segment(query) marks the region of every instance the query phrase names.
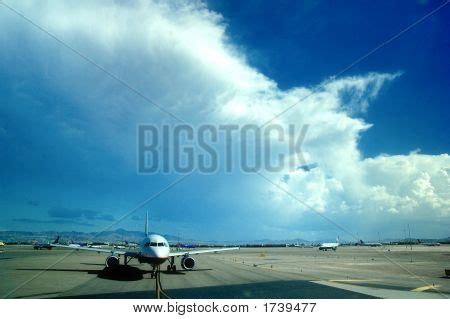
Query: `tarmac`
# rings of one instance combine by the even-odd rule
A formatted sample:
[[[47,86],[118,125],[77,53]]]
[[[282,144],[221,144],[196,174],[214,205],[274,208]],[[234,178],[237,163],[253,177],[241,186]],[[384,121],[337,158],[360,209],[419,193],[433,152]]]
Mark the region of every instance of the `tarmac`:
[[[190,271],[166,272],[163,263],[160,278],[162,290],[161,296],[165,298],[260,298],[265,299],[280,298],[311,299],[334,298],[450,298],[450,278],[445,277],[444,268],[450,268],[450,244],[433,247],[417,246],[401,246],[365,247],[343,246],[334,251],[320,251],[316,248],[287,247],[283,248],[243,248],[239,250],[195,256],[196,267]],[[0,298],[156,298],[156,280],[150,278],[150,266],[134,260],[114,271],[106,270],[104,263],[107,255],[93,252],[59,249],[34,251],[31,246],[0,246]],[[177,267],[181,267],[178,258]]]

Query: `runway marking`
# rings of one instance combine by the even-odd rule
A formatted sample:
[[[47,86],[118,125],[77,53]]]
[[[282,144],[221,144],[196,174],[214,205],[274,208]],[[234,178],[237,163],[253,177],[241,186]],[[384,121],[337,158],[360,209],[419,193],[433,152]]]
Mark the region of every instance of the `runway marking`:
[[[332,280],[328,280],[331,282],[369,282],[380,281],[377,279],[336,279]]]
[[[411,290],[413,292],[421,292],[426,291],[432,289],[438,290],[436,289],[440,287],[440,285],[426,285],[428,286],[424,286],[416,288]]]
[[[382,288],[375,288],[358,285],[354,285],[335,282],[323,281],[311,281],[311,282],[323,285],[355,292],[364,294],[380,298],[397,299],[415,299],[422,298],[426,299],[431,298],[435,299],[446,298],[448,297],[444,294],[440,294],[433,292],[414,292],[407,290],[401,290]]]

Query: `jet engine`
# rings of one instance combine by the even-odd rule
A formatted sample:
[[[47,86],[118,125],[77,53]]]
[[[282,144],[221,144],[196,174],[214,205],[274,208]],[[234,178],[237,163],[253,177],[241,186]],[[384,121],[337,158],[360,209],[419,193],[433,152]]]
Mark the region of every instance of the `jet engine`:
[[[112,255],[107,258],[105,263],[107,268],[113,269],[119,266],[120,262],[119,257]]]
[[[187,270],[191,270],[193,269],[195,265],[195,261],[192,257],[186,256],[181,259],[181,265],[183,269]]]

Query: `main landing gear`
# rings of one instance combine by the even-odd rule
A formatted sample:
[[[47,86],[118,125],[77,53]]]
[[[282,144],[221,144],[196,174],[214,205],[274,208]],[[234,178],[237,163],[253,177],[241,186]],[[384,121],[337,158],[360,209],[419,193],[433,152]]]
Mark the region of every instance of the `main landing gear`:
[[[124,265],[127,266],[128,264],[133,258],[131,255],[130,257],[125,255],[124,256]]]
[[[171,257],[170,259],[170,263],[171,264],[167,265],[167,271],[169,272],[173,271],[171,272],[176,272],[176,265],[174,263],[174,257]]]

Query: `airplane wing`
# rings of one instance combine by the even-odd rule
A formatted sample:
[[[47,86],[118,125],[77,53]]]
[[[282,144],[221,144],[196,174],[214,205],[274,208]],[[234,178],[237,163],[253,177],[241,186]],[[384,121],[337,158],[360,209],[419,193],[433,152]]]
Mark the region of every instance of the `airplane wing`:
[[[241,249],[238,247],[232,247],[228,248],[221,248],[213,249],[199,250],[185,251],[173,252],[169,253],[169,257],[175,257],[189,255],[195,255],[200,254],[217,252],[224,251],[232,250],[236,250]]]
[[[75,246],[63,245],[59,244],[59,235],[56,240],[51,244],[49,244],[53,247],[55,247],[64,248],[77,250],[92,251],[100,253],[106,253],[114,255],[125,255],[129,257],[137,257],[139,254],[139,252],[131,251],[126,251],[111,249],[100,248],[86,247],[79,247]]]
[[[72,249],[77,250],[93,251],[101,253],[107,253],[117,255],[124,255],[131,252],[115,250],[113,249],[96,248],[86,247],[79,247],[66,245],[56,244],[51,244],[52,247],[56,247]]]

